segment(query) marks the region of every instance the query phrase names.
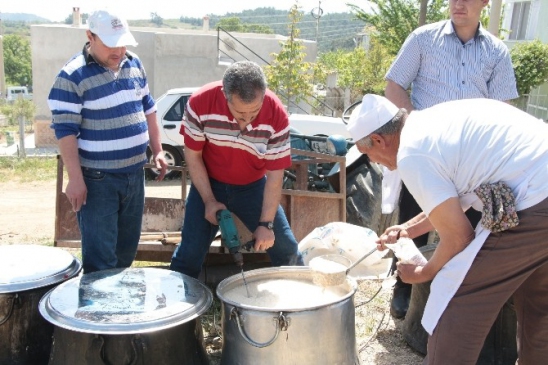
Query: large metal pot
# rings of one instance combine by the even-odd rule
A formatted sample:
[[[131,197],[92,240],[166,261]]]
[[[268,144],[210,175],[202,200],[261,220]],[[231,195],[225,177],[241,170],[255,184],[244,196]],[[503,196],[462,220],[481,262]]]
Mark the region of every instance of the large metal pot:
[[[212,302],[212,292],[196,279],[166,269],[152,268],[130,268],[105,270],[83,275],[65,282],[47,293],[40,302],[39,309],[43,317],[55,326],[53,346],[49,365],[73,364],[102,365],[137,365],[159,364],[166,365],[207,365],[207,357],[202,344],[202,333],[198,317],[209,308]]]
[[[244,284],[241,275],[234,275],[222,281],[218,286],[216,292],[222,303],[222,318],[223,342],[221,364],[228,365],[247,365],[251,364],[272,365],[310,364],[321,365],[351,365],[360,364],[356,347],[354,297],[358,284],[352,279],[348,277],[344,284],[330,288],[329,297],[321,295],[312,300],[310,295],[301,301],[300,295],[306,295],[304,290],[294,290],[303,284],[303,288],[313,285],[312,272],[309,267],[279,267],[247,271],[245,275],[251,297],[261,298],[266,291],[282,300],[277,304],[269,300],[269,304],[235,300],[234,291],[240,291]],[[274,292],[273,286],[261,291],[261,286],[279,282],[281,290]],[[320,291],[329,289],[319,287]]]
[[[34,245],[12,245],[10,246],[0,246],[0,364],[21,365],[38,365],[47,364],[52,343],[53,326],[41,317],[38,310],[38,304],[42,296],[53,287],[79,273],[81,269],[81,262],[68,252],[58,248]]]

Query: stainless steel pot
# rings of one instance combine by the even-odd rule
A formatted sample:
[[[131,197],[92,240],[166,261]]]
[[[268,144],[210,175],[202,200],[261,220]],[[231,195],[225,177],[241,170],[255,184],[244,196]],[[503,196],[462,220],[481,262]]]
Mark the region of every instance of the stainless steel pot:
[[[99,365],[105,364],[114,365],[118,364],[207,365],[207,357],[202,344],[202,335],[199,316],[208,309],[212,302],[212,292],[196,279],[166,269],[152,268],[129,268],[105,270],[83,275],[65,282],[47,293],[40,302],[39,309],[43,317],[55,326],[53,347],[51,352],[50,365],[78,364]]]
[[[218,286],[216,292],[222,304],[222,317],[223,341],[221,365],[247,365],[251,364],[272,365],[310,364],[319,365],[351,365],[360,364],[356,347],[354,297],[357,287],[356,282],[350,278],[336,288],[338,295],[331,295],[330,299],[320,298],[317,303],[309,302],[310,298],[306,298],[307,303],[299,304],[300,299],[288,306],[256,304],[245,301],[245,303],[234,301],[231,292],[243,286],[242,275],[234,275],[222,281]],[[279,267],[246,271],[246,279],[252,296],[261,297],[257,292],[263,283],[293,281],[313,286],[311,269],[307,267]],[[282,289],[276,296],[294,299],[302,293]]]
[[[60,283],[78,274],[81,269],[81,262],[68,252],[58,248],[35,245],[13,245],[0,247],[0,364],[35,365],[47,364],[52,344],[53,326],[41,317],[38,310],[38,304],[42,296],[48,291]]]

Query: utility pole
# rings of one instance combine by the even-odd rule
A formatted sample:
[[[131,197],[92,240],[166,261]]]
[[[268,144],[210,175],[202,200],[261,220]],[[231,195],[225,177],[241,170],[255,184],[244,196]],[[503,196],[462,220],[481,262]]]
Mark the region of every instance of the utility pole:
[[[311,14],[314,19],[316,19],[316,43],[318,43],[319,31],[319,23],[320,19],[323,14],[323,10],[321,7],[321,0],[320,0],[317,8],[313,8],[311,11]]]

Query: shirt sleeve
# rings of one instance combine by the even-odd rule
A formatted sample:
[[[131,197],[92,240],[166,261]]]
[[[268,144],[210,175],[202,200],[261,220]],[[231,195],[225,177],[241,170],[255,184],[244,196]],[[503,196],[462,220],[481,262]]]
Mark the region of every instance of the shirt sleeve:
[[[288,115],[280,101],[275,96],[273,99],[273,113],[272,124],[275,130],[268,142],[267,149],[265,156],[266,163],[265,165],[266,169],[271,171],[276,170],[285,169],[291,166],[291,158],[290,153],[291,149],[290,145],[289,122]]]
[[[515,75],[510,55],[510,54],[506,46],[501,51],[501,57],[494,69],[488,84],[488,88],[489,98],[502,101],[514,99],[518,97]]]
[[[390,80],[396,83],[407,90],[416,77],[419,71],[421,58],[421,50],[418,37],[415,33],[411,33],[405,41],[392,64],[385,77],[386,80]]]
[[[187,103],[185,110],[184,115],[181,126],[180,133],[183,135],[185,148],[189,148],[193,150],[198,151],[202,150],[205,144],[206,138],[205,139],[204,127],[197,114],[195,110],[195,101],[192,96]]]
[[[80,127],[82,120],[81,111],[83,106],[83,102],[78,89],[77,85],[63,69],[56,78],[48,96],[48,105],[52,113],[52,121],[51,128],[54,130],[56,138],[59,139],[69,135],[79,135]]]
[[[407,188],[419,205],[424,213],[428,216],[433,209],[448,199],[454,197],[459,197],[456,188],[445,168],[438,162],[426,155],[414,155],[406,157],[398,161],[398,171]]]

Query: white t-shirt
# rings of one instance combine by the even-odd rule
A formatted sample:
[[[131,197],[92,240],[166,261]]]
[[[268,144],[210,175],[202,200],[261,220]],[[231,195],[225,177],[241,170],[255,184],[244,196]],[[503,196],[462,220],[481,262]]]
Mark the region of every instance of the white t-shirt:
[[[517,210],[526,209],[544,200],[548,195],[548,124],[503,102],[487,99],[468,99],[443,103],[421,111],[413,111],[409,116],[402,131],[400,145],[397,158],[398,169],[403,181],[420,206],[427,215],[437,206],[452,197],[459,197],[464,210],[470,207],[469,196],[483,183],[505,182],[512,189],[516,199]]]

